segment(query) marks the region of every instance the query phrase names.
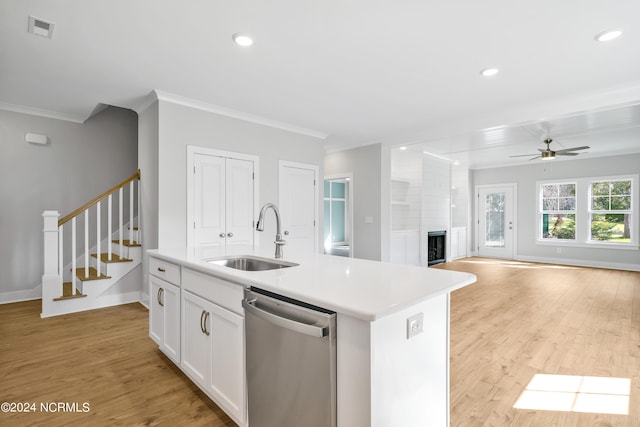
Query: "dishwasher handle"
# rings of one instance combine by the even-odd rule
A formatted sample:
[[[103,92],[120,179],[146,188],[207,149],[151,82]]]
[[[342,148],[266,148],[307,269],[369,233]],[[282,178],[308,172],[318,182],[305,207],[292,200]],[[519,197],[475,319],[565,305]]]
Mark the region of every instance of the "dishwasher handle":
[[[255,306],[255,299],[247,301],[246,299],[242,301],[242,305],[248,313],[250,313],[268,322],[287,329],[300,333],[314,337],[321,338],[328,335],[328,327],[317,326],[298,322],[294,320],[274,314],[270,312]]]

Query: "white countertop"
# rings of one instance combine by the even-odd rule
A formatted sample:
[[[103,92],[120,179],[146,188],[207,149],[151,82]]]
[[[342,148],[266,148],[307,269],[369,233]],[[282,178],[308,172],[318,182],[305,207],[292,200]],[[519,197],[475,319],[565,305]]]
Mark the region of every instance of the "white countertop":
[[[248,272],[209,263],[204,260],[233,255],[251,255],[274,259],[274,247],[252,249],[247,246],[238,245],[227,248],[193,248],[148,250],[149,255],[246,286],[254,286],[360,319],[371,321],[423,301],[455,290],[476,282],[476,275],[466,273],[327,255],[315,254],[293,254],[285,245],[283,261],[297,262],[300,266],[264,271]]]

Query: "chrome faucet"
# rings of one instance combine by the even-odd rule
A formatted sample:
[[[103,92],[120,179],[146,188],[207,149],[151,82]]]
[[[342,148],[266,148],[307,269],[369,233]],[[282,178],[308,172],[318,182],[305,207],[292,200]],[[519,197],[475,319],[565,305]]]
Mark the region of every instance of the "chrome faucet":
[[[277,227],[275,241],[275,258],[282,258],[283,255],[282,250],[282,246],[286,244],[286,241],[282,239],[281,232],[281,223],[279,211],[276,205],[272,203],[266,203],[261,209],[258,220],[256,226],[256,230],[261,232],[264,231],[264,217],[267,209],[270,208],[274,211],[276,219],[276,223]]]

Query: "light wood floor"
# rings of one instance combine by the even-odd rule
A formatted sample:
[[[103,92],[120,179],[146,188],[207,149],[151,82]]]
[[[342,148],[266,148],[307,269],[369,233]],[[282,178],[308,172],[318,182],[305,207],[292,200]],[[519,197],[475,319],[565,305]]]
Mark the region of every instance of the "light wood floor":
[[[472,258],[444,264],[440,268],[472,272],[478,276],[478,282],[453,293],[451,302],[451,426],[552,426],[571,427],[640,426],[640,273],[510,262]],[[207,398],[162,354],[148,337],[148,311],[138,303],[40,320],[40,301],[0,305],[0,402],[90,402],[90,413],[46,413],[0,414],[0,425],[23,426],[102,425],[235,426],[233,422]],[[512,407],[535,373],[631,378],[629,415],[584,414],[564,412],[517,410]]]
[[[0,305],[0,402],[35,402],[38,408],[36,413],[0,413],[0,426],[147,426],[236,426],[233,422],[176,368],[157,348],[155,344],[148,336],[148,311],[138,303],[44,319],[39,318],[41,301],[33,301]],[[86,413],[43,413],[39,411],[40,402],[78,402],[81,409],[84,402],[89,402],[90,411]]]
[[[469,258],[438,266],[446,269],[470,272],[477,275],[478,283],[451,293],[451,426],[587,426],[640,426],[640,273],[597,269],[524,263],[476,258]],[[513,405],[535,374],[553,374],[629,378],[631,385],[628,415],[618,415],[514,409]]]

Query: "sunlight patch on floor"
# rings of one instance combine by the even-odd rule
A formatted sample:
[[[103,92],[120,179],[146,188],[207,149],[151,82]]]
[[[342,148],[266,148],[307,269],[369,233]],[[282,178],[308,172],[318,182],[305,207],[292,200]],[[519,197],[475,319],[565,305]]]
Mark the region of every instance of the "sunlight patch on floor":
[[[519,409],[558,411],[629,415],[628,414],[631,380],[627,378],[600,377],[565,375],[536,374],[519,397],[513,407]]]

